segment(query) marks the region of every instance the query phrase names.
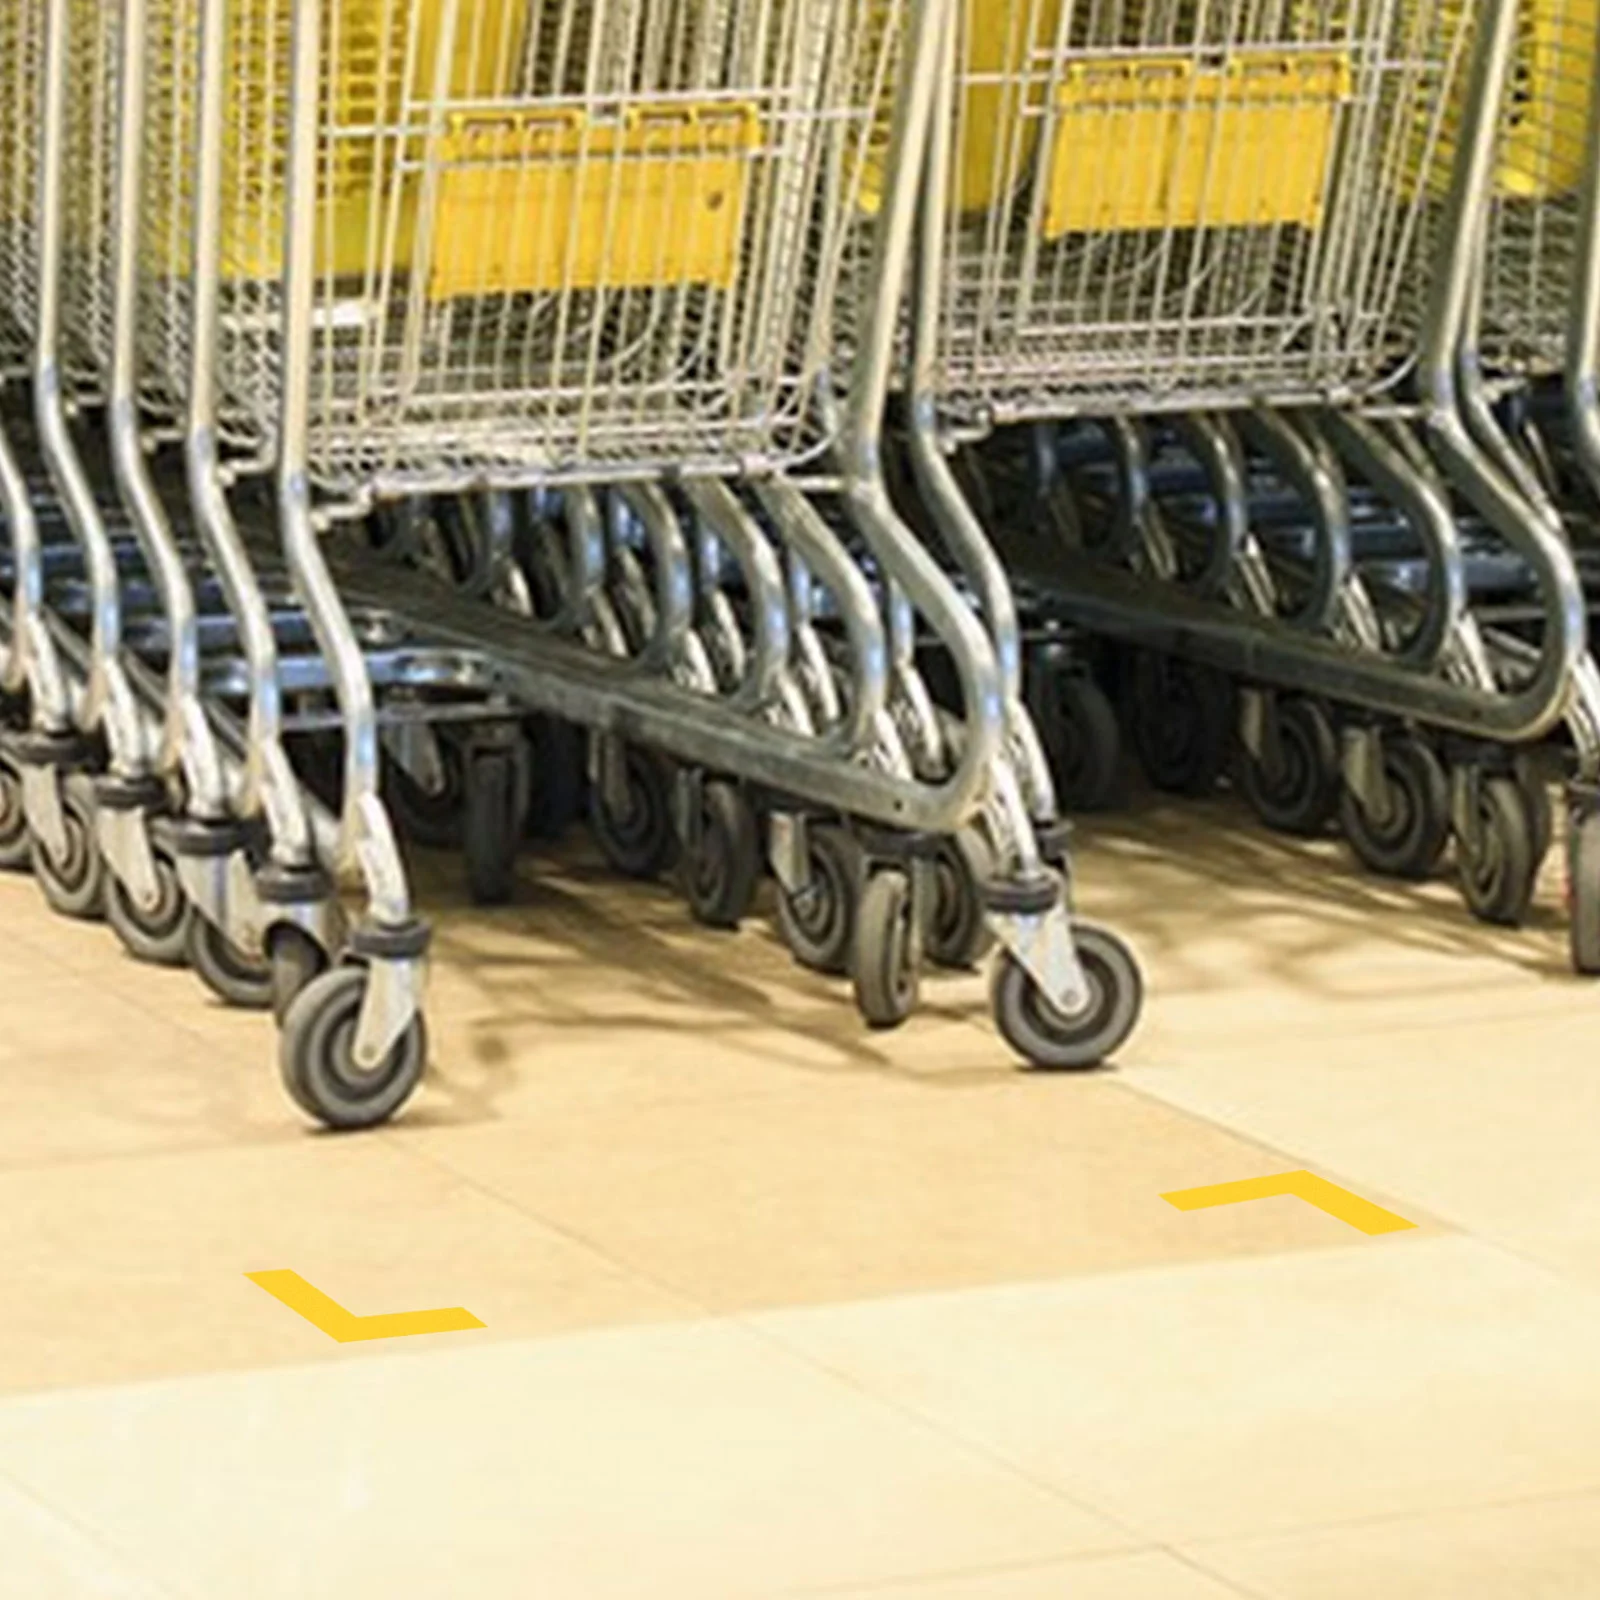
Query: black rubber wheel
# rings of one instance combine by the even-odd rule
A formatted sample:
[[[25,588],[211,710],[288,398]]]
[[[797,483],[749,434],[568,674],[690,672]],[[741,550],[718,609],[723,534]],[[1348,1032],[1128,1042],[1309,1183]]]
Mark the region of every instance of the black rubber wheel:
[[[331,1129],[350,1130],[374,1127],[392,1118],[413,1094],[425,1071],[427,1051],[425,1022],[418,1014],[378,1067],[368,1072],[357,1065],[353,1053],[356,1029],[368,979],[366,968],[346,965],[322,973],[301,991],[283,1020],[279,1049],[280,1069],[287,1092],[302,1110]]]
[[[1569,918],[1569,941],[1571,960],[1575,972],[1587,976],[1600,976],[1600,810],[1574,814],[1570,823],[1567,840],[1567,895]]]
[[[1133,1032],[1143,1008],[1143,979],[1131,950],[1118,936],[1096,925],[1079,923],[1073,929],[1074,942],[1090,995],[1081,1013],[1066,1014],[1044,995],[1030,973],[1008,949],[1002,952],[992,972],[991,1003],[996,1024],[1005,1040],[1031,1067],[1072,1071],[1092,1069],[1111,1057]]]
[[[31,852],[21,774],[11,761],[0,757],[0,871],[25,871],[31,866]]]
[[[743,792],[734,783],[714,778],[703,784],[701,830],[698,845],[685,862],[685,890],[692,913],[702,925],[720,929],[736,929],[752,907],[762,870],[760,834],[755,814]]]
[[[273,1003],[273,973],[271,964],[264,960],[253,960],[232,943],[223,930],[196,911],[188,919],[186,961],[211,993],[231,1007],[252,1010],[269,1010]]]
[[[532,719],[525,728],[530,743],[531,796],[526,827],[529,837],[547,840],[559,839],[582,815],[584,803],[584,750],[582,733],[571,724],[551,716]]]
[[[432,790],[420,783],[391,757],[385,760],[384,799],[403,837],[425,848],[448,850],[463,848],[465,833],[463,814],[466,802],[463,752],[454,740],[439,739],[440,784]]]
[[[1484,776],[1477,786],[1477,840],[1457,837],[1456,852],[1463,899],[1475,917],[1491,924],[1516,927],[1525,922],[1534,891],[1537,868],[1533,823],[1529,816],[1522,788],[1512,776]]]
[[[515,750],[495,748],[472,751],[465,758],[464,855],[469,893],[475,906],[503,905],[511,899],[515,887],[517,855],[522,838],[528,798],[526,766]]]
[[[328,969],[328,956],[315,939],[294,924],[283,924],[271,929],[267,936],[268,960],[270,971],[271,1006],[276,1021],[283,1026],[297,996]]]
[[[829,824],[812,824],[807,829],[810,880],[805,889],[795,896],[780,888],[778,899],[778,927],[786,945],[801,966],[836,977],[849,971],[862,860],[858,844],[844,828]]]
[[[1387,736],[1383,742],[1383,769],[1388,790],[1387,816],[1371,819],[1352,791],[1347,788],[1340,794],[1340,826],[1356,855],[1369,869],[1383,876],[1422,882],[1434,873],[1448,843],[1450,831],[1450,799],[1448,778],[1433,751],[1413,735]]]
[[[137,960],[154,965],[180,967],[186,964],[190,922],[193,912],[183,888],[175,862],[163,849],[155,848],[152,853],[158,896],[156,904],[147,910],[136,905],[129,889],[111,872],[106,873],[105,902],[106,919],[124,948]]]
[[[1196,797],[1214,792],[1230,760],[1234,720],[1234,699],[1231,682],[1224,675],[1208,667],[1143,653],[1135,658],[1131,681],[1130,728],[1134,749],[1151,784],[1163,792]]]
[[[868,876],[857,909],[851,963],[856,1004],[865,1021],[876,1030],[898,1027],[909,1017],[919,999],[920,979],[913,936],[913,900],[909,876],[899,869],[882,869]]]
[[[62,823],[66,846],[65,857],[58,862],[40,838],[30,835],[32,868],[49,905],[61,915],[81,920],[98,920],[103,916],[107,870],[98,845],[93,802],[70,777],[61,783]]]
[[[600,783],[589,790],[589,822],[600,848],[611,866],[622,875],[642,880],[655,879],[671,865],[677,848],[671,801],[671,776],[666,763],[652,753],[630,745],[624,752],[628,804],[620,816],[612,814]]]
[[[1059,805],[1065,813],[1101,811],[1111,805],[1116,797],[1122,757],[1121,732],[1113,705],[1098,683],[1084,671],[1069,664],[1043,664],[1037,669],[1030,686],[1029,703],[1051,773]]]
[[[1241,749],[1236,771],[1241,791],[1260,820],[1272,830],[1300,837],[1319,837],[1325,833],[1338,809],[1342,783],[1338,738],[1326,713],[1316,703],[1300,696],[1279,700],[1272,711],[1277,721],[1278,771],[1272,772],[1247,749]]]
[[[994,855],[983,835],[966,827],[954,835],[940,839],[934,861],[935,891],[924,935],[924,947],[930,962],[950,970],[971,970],[988,951],[994,940],[985,915],[983,887],[995,874]]]

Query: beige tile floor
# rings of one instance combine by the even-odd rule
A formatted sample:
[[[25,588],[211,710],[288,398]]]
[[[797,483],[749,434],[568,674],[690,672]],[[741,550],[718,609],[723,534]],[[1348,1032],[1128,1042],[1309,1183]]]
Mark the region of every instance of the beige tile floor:
[[[1114,1072],[1070,1079],[1018,1074],[987,1024],[980,978],[940,982],[901,1034],[868,1038],[837,990],[800,972],[759,929],[729,940],[694,930],[670,892],[613,884],[582,857],[529,864],[518,906],[490,916],[463,908],[447,863],[422,864],[438,914],[434,1078],[401,1125],[353,1140],[301,1128],[275,1086],[266,1025],[210,1006],[185,975],[146,971],[116,956],[107,933],[51,919],[27,880],[0,879],[0,1597],[135,1600],[579,1600],[804,1596],[888,1600],[1478,1600],[1577,1600],[1600,1595],[1600,1087],[1591,1041],[1600,993],[1567,977],[1554,876],[1533,929],[1513,936],[1470,926],[1449,888],[1399,889],[1360,877],[1337,851],[1265,839],[1229,809],[1144,806],[1085,839],[1086,899],[1140,942],[1152,988],[1149,1022]],[[1291,1198],[1180,1214],[1163,1191],[1301,1168],[1319,1171],[1415,1221],[1414,1231],[1370,1239]],[[338,1346],[244,1277],[290,1267],[358,1314],[464,1304],[483,1330]]]

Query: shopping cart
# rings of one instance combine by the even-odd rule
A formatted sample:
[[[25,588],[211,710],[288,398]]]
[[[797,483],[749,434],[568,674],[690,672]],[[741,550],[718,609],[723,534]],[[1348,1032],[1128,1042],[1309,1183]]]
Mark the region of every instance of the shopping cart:
[[[1600,573],[1595,537],[1595,486],[1600,483],[1600,94],[1600,10],[1589,0],[1528,0],[1519,13],[1515,90],[1502,111],[1501,142],[1476,312],[1460,361],[1460,385],[1469,424],[1506,477],[1572,542],[1593,610]],[[1596,821],[1599,769],[1591,745],[1579,740],[1567,840],[1571,952],[1577,971],[1600,972],[1600,821]],[[1529,608],[1513,588],[1486,614],[1507,629],[1525,625]],[[1598,701],[1592,686],[1583,703]]]
[[[1016,8],[969,6],[946,42],[948,137],[935,143],[923,219],[912,372],[913,464],[938,531],[974,526],[945,450],[1013,424],[1093,420],[1121,509],[1072,548],[1034,546],[1029,556],[1061,617],[1146,651],[1238,680],[1245,755],[1286,808],[1302,782],[1326,797],[1335,752],[1344,827],[1367,858],[1412,875],[1435,861],[1454,822],[1466,882],[1513,921],[1531,883],[1538,819],[1503,751],[1539,739],[1566,715],[1579,688],[1585,623],[1576,572],[1559,533],[1498,469],[1470,430],[1455,376],[1469,321],[1501,107],[1516,40],[1515,5],[1101,6],[1043,3]],[[1496,672],[1480,651],[1452,497],[1517,556],[1537,600],[1537,640]],[[1348,479],[1400,508],[1429,560],[1420,618],[1390,628],[1354,559]],[[1288,607],[1257,586],[1249,615],[1236,604],[1265,543],[1255,481],[1292,488],[1312,537]],[[1161,571],[1163,457],[1178,457],[1177,493],[1204,491],[1197,552]],[[1207,700],[1187,673],[1142,659],[1135,688],[1159,727],[1174,700]],[[1417,392],[1428,451],[1403,424],[1407,383]],[[1054,471],[1072,447],[1048,432],[1042,455]],[[1521,861],[1520,886],[1503,886],[1501,860]],[[1410,285],[1431,272],[1431,293],[1420,307]],[[1594,744],[1586,715],[1573,718],[1587,753]],[[1226,730],[1233,712],[1211,705],[1211,725]],[[1447,777],[1434,743],[1447,733]],[[1335,738],[1325,707],[1342,707]]]
[[[961,595],[890,510],[876,447],[934,91],[939,7],[835,6],[366,4],[207,0],[199,126],[217,202],[198,265],[216,309],[214,432],[225,457],[274,467],[283,561],[328,661],[344,739],[340,855],[364,879],[368,903],[344,962],[310,981],[286,1009],[284,1071],[303,1096],[417,1049],[420,933],[379,786],[379,730],[401,704],[432,711],[461,684],[401,677],[379,688],[352,616],[379,618],[413,650],[454,651],[504,697],[508,716],[557,716],[592,730],[597,792],[619,821],[638,820],[641,756],[671,759],[688,837],[701,836],[714,783],[736,779],[771,819],[770,857],[791,906],[814,895],[812,835],[843,827],[860,847],[851,915],[856,986],[872,1021],[899,1021],[913,1000],[931,845],[983,815],[997,843],[987,916],[1007,948],[1002,1025],[1038,1061],[1089,1065],[1126,1037],[1139,1010],[1138,971],[1110,936],[1072,937],[1046,806],[1016,779],[1016,722],[990,639]],[[496,491],[534,494],[541,508],[525,534],[564,582],[547,615],[446,588],[408,561],[380,559],[365,540],[372,508]],[[690,630],[678,553],[710,536],[737,562],[739,626],[750,647],[740,683],[717,691],[667,664]],[[882,760],[883,715],[913,691],[891,644],[911,616],[944,645],[959,685],[958,731],[936,772]],[[588,502],[600,485],[661,493],[649,511],[658,648],[618,649],[602,619],[619,549]],[[829,728],[806,727],[788,687],[797,669],[789,590],[798,566],[827,596],[848,708]],[[863,239],[870,242],[851,383],[828,405],[834,352],[821,336]],[[898,85],[882,201],[865,223],[858,191],[884,85]],[[516,811],[509,763],[494,751],[469,752],[467,778]]]

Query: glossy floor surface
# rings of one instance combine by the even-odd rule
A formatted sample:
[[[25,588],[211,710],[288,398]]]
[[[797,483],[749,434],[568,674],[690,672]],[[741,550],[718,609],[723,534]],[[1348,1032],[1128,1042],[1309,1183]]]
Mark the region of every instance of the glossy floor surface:
[[[852,1600],[1583,1600],[1600,1589],[1600,995],[1568,976],[1553,871],[1534,928],[1506,935],[1471,925],[1450,887],[1398,888],[1360,876],[1338,850],[1272,841],[1225,806],[1141,807],[1084,835],[1084,900],[1138,941],[1151,982],[1148,1022],[1115,1071],[1075,1079],[1017,1073],[987,1022],[982,979],[940,980],[902,1033],[866,1036],[841,991],[796,969],[761,928],[727,939],[695,929],[670,890],[616,884],[580,851],[527,864],[517,906],[491,915],[464,907],[446,862],[425,863],[437,916],[433,1080],[401,1125],[357,1139],[307,1133],[276,1087],[267,1024],[210,1005],[191,979],[124,960],[106,931],[53,919],[28,879],[0,879],[0,1593],[23,1600],[660,1600],[819,1595]],[[1182,1213],[1164,1192],[1308,1168],[1408,1218],[1414,1229],[1371,1238],[1292,1197]],[[482,1330],[339,1345],[245,1276],[289,1268],[357,1315],[463,1305]]]

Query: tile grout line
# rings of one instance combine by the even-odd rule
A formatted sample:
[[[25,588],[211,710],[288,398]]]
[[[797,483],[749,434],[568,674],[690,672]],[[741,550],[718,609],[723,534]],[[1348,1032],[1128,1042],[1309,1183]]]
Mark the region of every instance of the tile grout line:
[[[1232,1140],[1290,1165],[1291,1169],[1315,1171],[1344,1187],[1365,1182],[1351,1176],[1349,1185],[1343,1181],[1346,1176],[1340,1168],[1295,1154],[1256,1134],[1231,1126],[1214,1113],[1191,1108],[1120,1076],[1108,1081],[1111,1085],[1132,1096],[1188,1118]],[[1477,1238],[1473,1231],[1426,1207],[1418,1207],[1420,1220],[1405,1213],[1407,1220],[1434,1225],[1451,1232]],[[1412,1201],[1392,1191],[1384,1184],[1379,1186],[1384,1196],[1410,1208]]]
[[[568,1243],[582,1249],[625,1277],[646,1286],[691,1309],[702,1320],[714,1322],[729,1321],[727,1314],[703,1303],[697,1295],[651,1271],[616,1256],[597,1241],[565,1224],[529,1207],[478,1175],[467,1173],[430,1151],[415,1149],[410,1154],[437,1172],[443,1173],[526,1222],[532,1222]],[[403,1142],[398,1137],[400,1130],[378,1130],[378,1136],[391,1146]]]
[[[83,1520],[82,1516],[58,1504],[28,1481],[17,1476],[14,1468],[0,1466],[0,1477],[18,1494],[63,1526],[75,1533],[91,1548],[116,1561],[123,1570],[118,1576],[131,1575],[154,1595],[171,1600],[183,1600],[188,1591],[173,1588],[166,1578],[156,1578],[97,1525]]]

